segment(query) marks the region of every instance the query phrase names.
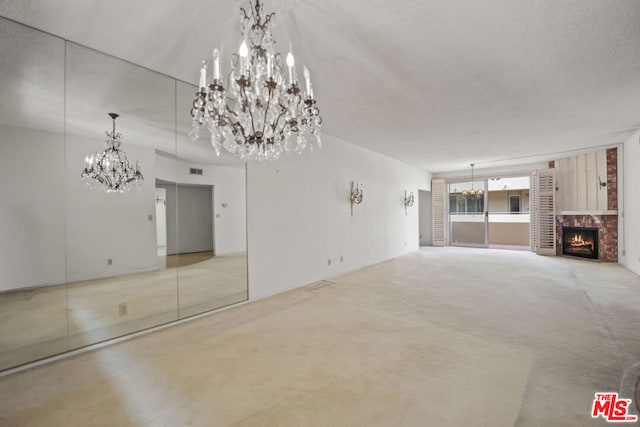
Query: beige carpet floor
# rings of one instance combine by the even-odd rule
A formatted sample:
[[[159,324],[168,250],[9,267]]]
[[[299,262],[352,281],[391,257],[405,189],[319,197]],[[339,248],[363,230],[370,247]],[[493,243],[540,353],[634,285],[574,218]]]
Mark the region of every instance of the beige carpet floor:
[[[427,248],[419,252],[137,338],[0,379],[0,426],[491,426],[577,426],[608,425],[589,416],[595,392],[616,391],[632,399],[635,380],[627,390],[625,376],[640,357],[639,317],[640,278],[618,265],[554,257],[540,257],[527,252],[484,249]]]

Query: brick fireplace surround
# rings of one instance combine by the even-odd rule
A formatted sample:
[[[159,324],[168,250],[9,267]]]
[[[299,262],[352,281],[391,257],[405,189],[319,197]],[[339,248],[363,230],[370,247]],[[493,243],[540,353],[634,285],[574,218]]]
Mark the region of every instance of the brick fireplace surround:
[[[613,262],[617,262],[618,248],[618,214],[610,215],[570,215],[556,216],[556,255],[562,255],[562,227],[597,227],[599,230],[598,236],[599,242],[598,261]],[[607,210],[617,210],[618,206],[617,177],[617,148],[606,149],[607,165]]]

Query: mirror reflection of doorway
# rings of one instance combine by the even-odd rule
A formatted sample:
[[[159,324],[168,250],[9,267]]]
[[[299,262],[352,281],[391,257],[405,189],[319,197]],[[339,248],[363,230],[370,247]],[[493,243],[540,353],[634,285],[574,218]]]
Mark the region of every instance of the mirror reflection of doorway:
[[[171,268],[187,266],[209,260],[215,256],[214,240],[214,228],[213,197],[214,187],[210,185],[187,185],[158,180],[156,184],[156,221],[158,248],[158,260],[160,268]],[[164,204],[158,203],[159,194],[164,194]],[[164,210],[164,219],[160,211]],[[165,247],[161,247],[161,243],[165,243]],[[164,236],[161,233],[165,230]],[[164,242],[160,239],[164,237]]]
[[[177,249],[174,254],[168,254],[167,266],[186,266],[205,261],[214,257],[214,240],[213,185],[178,184],[177,217],[178,232]]]

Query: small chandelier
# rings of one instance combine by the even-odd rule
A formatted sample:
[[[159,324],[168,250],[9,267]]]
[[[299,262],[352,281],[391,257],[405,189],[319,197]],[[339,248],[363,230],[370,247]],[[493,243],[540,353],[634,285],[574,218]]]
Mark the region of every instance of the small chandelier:
[[[113,125],[112,132],[106,132],[106,139],[107,147],[100,152],[85,157],[85,167],[80,176],[90,188],[97,189],[110,193],[122,193],[130,190],[139,189],[142,185],[144,180],[138,161],[134,169],[129,162],[125,153],[120,147],[122,142],[120,133],[116,133],[116,127],[115,120],[120,115],[113,113],[108,113],[113,121]]]
[[[189,135],[194,140],[198,139],[201,125],[210,131],[212,145],[218,156],[222,148],[243,159],[252,160],[277,160],[283,151],[301,153],[308,147],[312,151],[314,141],[321,148],[320,128],[322,121],[314,96],[309,70],[304,66],[305,89],[304,94],[299,87],[291,45],[285,63],[281,54],[275,51],[275,43],[271,29],[271,21],[275,13],[263,15],[261,2],[256,0],[254,5],[250,5],[250,15],[241,7],[242,39],[238,53],[233,54],[230,63],[230,72],[224,79],[219,49],[214,49],[212,80],[207,86],[207,62],[204,61],[200,72],[199,89],[193,102],[191,111],[192,129]],[[294,133],[297,137],[292,141]]]
[[[478,189],[477,192],[474,188],[474,169],[475,163],[470,163],[471,169],[471,190],[466,190],[466,189],[462,191],[462,195],[465,199],[472,198],[478,198],[478,199],[483,197],[484,193],[482,189]]]

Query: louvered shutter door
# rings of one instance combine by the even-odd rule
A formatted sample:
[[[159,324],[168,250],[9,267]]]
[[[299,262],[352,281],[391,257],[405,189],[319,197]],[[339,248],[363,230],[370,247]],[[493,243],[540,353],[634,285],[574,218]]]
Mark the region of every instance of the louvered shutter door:
[[[444,179],[434,179],[432,182],[432,210],[433,232],[433,246],[447,246],[447,231],[446,196],[446,184]]]
[[[537,248],[538,228],[537,226],[538,222],[537,215],[538,211],[537,182],[537,173],[535,172],[531,174],[530,187],[530,241],[531,251],[537,252]]]
[[[554,173],[553,169],[537,171],[536,187],[536,203],[537,211],[536,215],[537,241],[537,253],[541,255],[555,255],[556,251],[555,244],[555,231],[556,226],[555,221],[555,196]]]

